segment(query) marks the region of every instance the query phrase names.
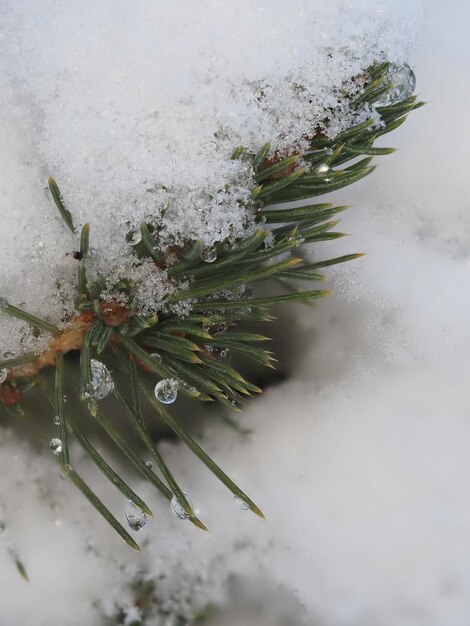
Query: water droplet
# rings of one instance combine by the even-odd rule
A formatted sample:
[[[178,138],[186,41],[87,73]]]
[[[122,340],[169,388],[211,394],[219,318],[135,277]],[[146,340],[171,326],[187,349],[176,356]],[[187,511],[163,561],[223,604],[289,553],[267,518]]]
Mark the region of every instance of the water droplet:
[[[234,499],[238,506],[241,510],[250,510],[250,506],[238,496],[234,496]]]
[[[155,353],[151,353],[150,355],[156,362],[160,363],[162,362],[162,358],[160,354],[156,352]]]
[[[392,83],[392,87],[375,102],[375,106],[385,106],[398,103],[410,97],[414,92],[416,85],[416,77],[413,71],[409,65],[406,63],[402,65],[392,64],[385,79],[386,82]]]
[[[129,500],[126,506],[125,511],[125,517],[130,528],[135,531],[138,531],[145,527],[147,523],[147,516],[133,501]]]
[[[230,349],[228,348],[223,348],[220,352],[220,357],[221,359],[225,359],[229,357],[230,353]]]
[[[204,248],[201,254],[201,258],[204,262],[208,263],[212,263],[216,261],[217,259],[217,251],[215,247],[206,247],[208,248]]]
[[[8,370],[6,368],[2,368],[1,370],[0,368],[0,384],[4,382],[5,382],[6,379],[8,374]]]
[[[171,378],[167,378],[169,379],[164,379],[158,382],[155,387],[155,396],[161,403],[166,404],[171,404],[176,400],[178,388],[178,380]]]
[[[63,397],[63,402],[66,403],[67,403],[67,397],[65,394]]]
[[[111,374],[105,365],[99,361],[92,359],[91,362],[91,374],[92,372],[91,384],[93,392],[93,397],[97,400],[101,400],[114,390],[114,383]]]
[[[180,520],[185,520],[189,518],[188,514],[179,502],[174,494],[172,498],[170,504],[172,513]],[[184,490],[183,493],[191,509],[193,509],[193,501],[189,498],[187,493]]]
[[[61,439],[57,438],[53,438],[50,442],[50,448],[55,455],[59,455],[62,451],[63,447],[63,443]]]
[[[153,462],[149,460],[145,462],[145,465],[147,469],[152,469],[153,467]]]
[[[125,237],[126,243],[130,246],[134,246],[141,242],[142,238],[142,235],[140,229],[130,229],[127,233]]]
[[[0,310],[3,309],[5,309],[9,304],[7,299],[3,297],[0,297]]]
[[[5,359],[7,359],[14,358],[14,357],[16,353],[13,351],[5,351],[3,355]]]
[[[53,419],[53,421],[54,425],[59,426],[60,424],[60,417],[57,415],[55,415]]]

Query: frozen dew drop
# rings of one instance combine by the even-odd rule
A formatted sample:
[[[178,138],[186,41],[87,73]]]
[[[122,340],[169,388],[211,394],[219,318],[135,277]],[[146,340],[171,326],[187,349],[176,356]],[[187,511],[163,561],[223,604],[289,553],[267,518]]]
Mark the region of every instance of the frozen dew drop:
[[[223,359],[227,359],[230,355],[230,349],[228,348],[223,348],[220,352],[220,358]]]
[[[140,243],[142,239],[142,235],[140,229],[136,229],[132,228],[127,233],[125,237],[126,242],[130,247],[135,246]]]
[[[250,506],[243,500],[239,497],[238,496],[234,496],[234,499],[236,503],[241,510],[250,510]]]
[[[217,259],[217,251],[215,247],[206,247],[208,248],[204,248],[201,254],[201,258],[204,262],[208,263],[212,263],[216,261]]]
[[[62,451],[63,447],[63,443],[61,439],[57,438],[53,438],[50,442],[50,448],[55,455],[59,455]]]
[[[5,368],[1,368],[0,371],[0,384],[4,382],[5,382],[6,379],[8,374],[8,370]]]
[[[167,378],[169,379],[164,379],[158,382],[155,387],[155,395],[158,401],[164,404],[169,404],[173,403],[176,399],[178,390],[178,380],[171,378]]]
[[[94,399],[99,400],[104,398],[114,390],[114,383],[111,374],[105,365],[99,361],[92,359],[91,362],[91,375],[92,373],[91,383]]]
[[[7,359],[14,358],[14,357],[16,353],[13,351],[5,351],[3,355],[5,359]]]
[[[189,518],[189,516],[177,499],[176,495],[173,495],[172,499],[170,504],[172,513],[180,520],[185,520]],[[187,493],[184,490],[183,493],[191,509],[193,509],[193,501],[189,498]]]
[[[7,308],[7,307],[9,304],[7,299],[3,297],[0,297],[0,310],[3,309]]]
[[[414,92],[416,85],[416,77],[413,71],[407,63],[400,65],[392,64],[389,70],[386,78],[386,82],[392,83],[392,87],[375,102],[375,106],[385,106],[398,103],[410,97]]]
[[[60,417],[57,415],[55,415],[53,419],[53,421],[54,425],[59,426],[60,424]]]
[[[160,354],[156,352],[152,353],[150,355],[157,363],[161,363],[162,362],[162,358]]]
[[[147,469],[151,470],[153,467],[153,462],[149,460],[145,462],[145,465]]]
[[[330,171],[330,167],[324,163],[314,170],[319,174],[325,174]]]
[[[145,527],[147,523],[147,516],[133,501],[129,500],[126,506],[125,511],[125,517],[130,528],[135,531],[138,531]]]

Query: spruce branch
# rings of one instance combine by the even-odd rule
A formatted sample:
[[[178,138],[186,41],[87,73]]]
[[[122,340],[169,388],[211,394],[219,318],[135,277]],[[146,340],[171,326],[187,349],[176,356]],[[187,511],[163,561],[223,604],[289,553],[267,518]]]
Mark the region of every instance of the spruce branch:
[[[325,279],[318,270],[360,258],[361,254],[350,254],[311,263],[303,255],[306,246],[342,237],[336,216],[348,208],[329,202],[312,203],[311,199],[340,189],[361,180],[373,172],[372,157],[392,154],[393,148],[376,147],[375,140],[401,126],[409,113],[424,104],[411,95],[400,101],[376,107],[380,120],[367,119],[331,138],[321,129],[313,128],[308,149],[301,153],[274,153],[268,141],[254,155],[239,145],[230,158],[248,160],[253,172],[253,186],[248,204],[256,226],[247,237],[215,245],[216,259],[205,263],[203,241],[189,241],[172,251],[171,260],[160,248],[153,223],[140,223],[141,242],[132,247],[137,259],[147,259],[166,271],[174,289],[159,302],[159,311],[143,315],[134,306],[132,280],[121,280],[122,302],[102,295],[106,276],[89,281],[87,270],[91,232],[87,223],[80,232],[75,313],[63,330],[0,299],[1,310],[28,323],[34,330],[53,334],[49,349],[40,355],[28,354],[2,360],[0,367],[8,370],[8,377],[0,386],[0,401],[12,411],[18,411],[20,395],[37,382],[45,392],[58,418],[61,466],[79,490],[128,544],[138,550],[137,543],[71,465],[69,442],[75,439],[103,475],[144,514],[152,515],[150,507],[104,459],[83,431],[83,414],[70,416],[62,398],[68,385],[66,354],[80,350],[80,389],[74,389],[87,412],[113,444],[116,451],[167,500],[177,502],[184,518],[203,530],[208,530],[195,514],[193,507],[161,454],[146,423],[141,397],[146,398],[155,413],[218,479],[255,514],[265,517],[258,506],[222,469],[181,426],[147,382],[168,383],[168,389],[200,401],[212,401],[232,411],[241,409],[261,389],[223,359],[228,350],[265,367],[275,367],[275,356],[262,345],[270,338],[247,330],[247,323],[272,321],[271,307],[286,302],[312,302],[330,293],[322,288],[304,288]],[[128,421],[156,463],[159,476],[143,461],[102,407],[96,367],[105,379],[108,394],[112,390]],[[367,69],[368,80],[361,94],[351,97],[351,106],[359,108],[375,103],[394,88],[389,79],[389,63],[379,63]],[[60,214],[72,234],[77,232],[54,178],[49,178],[49,187]],[[55,366],[54,391],[48,390],[39,373],[46,366]],[[112,379],[109,368],[116,367],[125,375],[127,385]],[[251,291],[262,284],[268,286],[268,294],[262,297]],[[283,286],[283,293],[269,291],[270,279]],[[182,317],[176,310],[182,303],[188,312]],[[237,422],[228,416],[227,420],[237,427]]]

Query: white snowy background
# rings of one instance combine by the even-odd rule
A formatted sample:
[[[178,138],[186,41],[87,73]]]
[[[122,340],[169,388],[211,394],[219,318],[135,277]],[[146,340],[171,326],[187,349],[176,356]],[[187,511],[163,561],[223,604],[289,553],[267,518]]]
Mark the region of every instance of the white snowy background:
[[[10,523],[0,537],[0,625],[103,625],[101,615],[133,604],[129,584],[138,569],[159,580],[163,603],[183,603],[182,596],[230,604],[213,624],[307,624],[315,626],[466,626],[470,621],[470,409],[468,355],[470,351],[470,233],[467,149],[469,142],[468,23],[470,12],[464,0],[426,1],[421,39],[412,60],[418,79],[418,91],[428,103],[385,141],[401,150],[382,160],[377,171],[359,184],[333,196],[354,206],[344,217],[342,228],[351,235],[333,246],[337,252],[364,251],[368,256],[330,274],[336,294],[313,308],[300,306],[290,311],[288,329],[295,325],[291,378],[269,389],[240,418],[255,433],[246,439],[221,426],[206,428],[204,445],[254,498],[268,516],[266,522],[238,509],[226,491],[181,446],[166,445],[177,474],[212,530],[208,536],[162,512],[138,536],[149,541],[142,554],[131,553],[78,495],[74,497],[57,478],[55,466],[6,429],[1,430],[0,508]],[[25,583],[15,571],[7,546],[18,550],[31,580]],[[151,494],[148,486],[141,485],[143,495]]]

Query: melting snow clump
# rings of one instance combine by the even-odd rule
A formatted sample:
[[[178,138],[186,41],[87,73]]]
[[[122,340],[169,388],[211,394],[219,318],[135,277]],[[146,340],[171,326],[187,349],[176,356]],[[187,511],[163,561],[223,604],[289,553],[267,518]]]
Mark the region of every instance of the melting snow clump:
[[[270,140],[273,151],[300,148],[314,128],[322,127],[326,109],[330,112],[326,134],[333,135],[359,119],[349,108],[345,93],[362,88],[356,78],[374,61],[384,59],[399,63],[406,60],[419,12],[414,4],[403,0],[358,0],[353,6],[343,0],[286,2],[278,0],[241,0],[237,3],[215,0],[162,2],[113,0],[63,0],[4,0],[0,9],[0,45],[2,178],[0,193],[0,229],[3,235],[0,253],[0,296],[59,325],[74,308],[76,261],[71,254],[79,245],[61,220],[49,194],[46,181],[51,174],[57,180],[77,227],[90,222],[93,256],[89,259],[90,277],[114,278],[130,277],[140,285],[137,296],[141,312],[154,311],[172,287],[164,272],[150,273],[145,263],[138,263],[133,248],[142,220],[153,227],[161,250],[200,238],[206,247],[248,235],[254,227],[248,200],[254,184],[249,160],[229,158],[239,145],[249,154]],[[48,340],[33,336],[21,322],[0,316],[0,336],[5,351],[43,350]],[[374,111],[363,110],[360,117],[374,116]]]

